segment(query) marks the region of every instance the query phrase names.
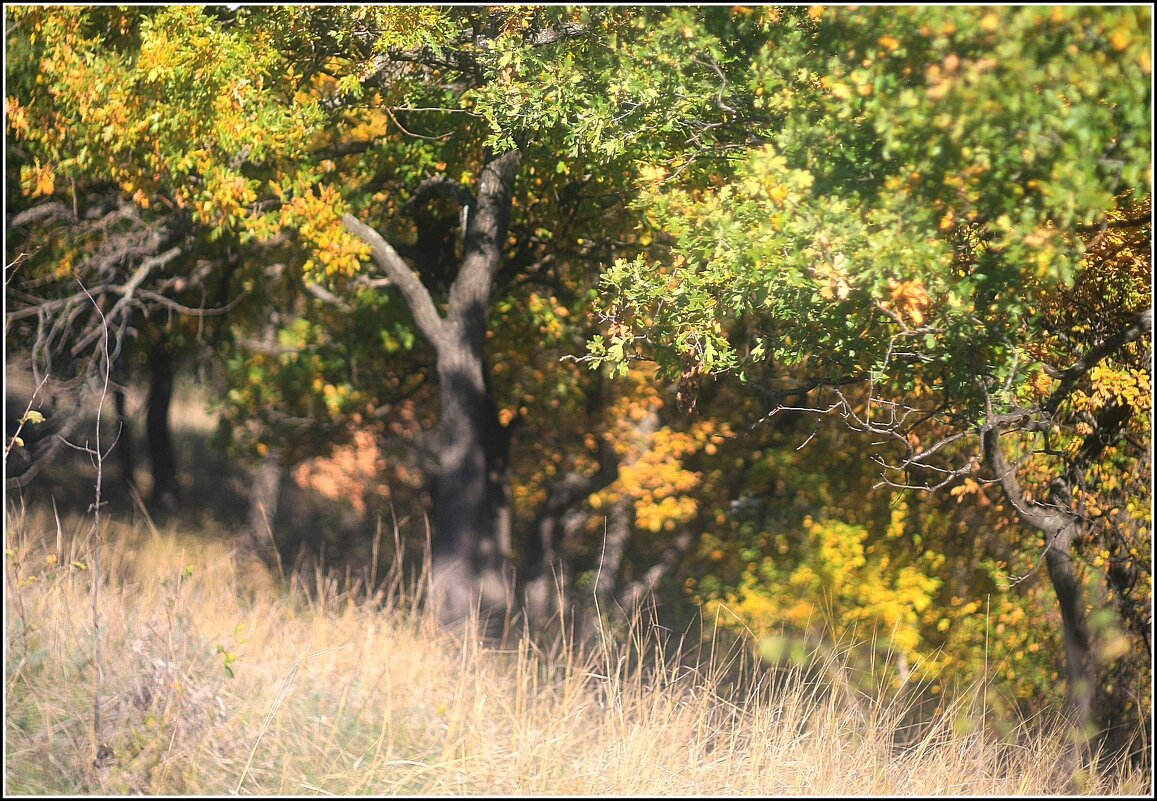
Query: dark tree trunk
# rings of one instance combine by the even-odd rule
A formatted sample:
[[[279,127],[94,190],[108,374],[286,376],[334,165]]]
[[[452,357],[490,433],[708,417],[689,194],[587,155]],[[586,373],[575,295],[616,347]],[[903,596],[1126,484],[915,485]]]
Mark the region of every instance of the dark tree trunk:
[[[135,478],[136,459],[134,438],[131,421],[127,409],[127,389],[124,385],[116,387],[113,391],[115,408],[118,424],[117,438],[115,453],[119,467],[121,480],[125,492],[130,493],[136,489]]]
[[[558,591],[566,585],[565,566],[558,561],[558,548],[578,505],[588,496],[613,482],[617,476],[618,461],[612,445],[600,439],[600,467],[593,475],[583,475],[573,471],[553,485],[546,499],[538,510],[533,525],[523,541],[522,558],[518,596],[528,623],[533,630],[541,630],[544,625],[564,609]]]
[[[440,465],[432,546],[431,584],[444,622],[454,623],[467,619],[477,606],[484,620],[502,617],[512,606],[509,571],[510,509],[508,490],[508,433],[499,423],[494,405],[486,391],[480,354],[471,354],[466,347],[438,354],[441,409],[438,447]]]
[[[1083,595],[1071,553],[1073,543],[1079,531],[1074,521],[1051,536],[1046,531],[1046,567],[1061,611],[1068,680],[1068,694],[1074,720],[1085,729],[1094,723],[1094,709],[1096,681],[1096,667],[1085,616]]]
[[[159,343],[151,350],[149,362],[150,384],[146,416],[146,433],[153,483],[151,498],[153,504],[165,509],[171,509],[177,501],[178,489],[176,466],[169,415],[173,390],[173,371],[171,355],[163,343]]]
[[[417,327],[434,348],[440,388],[439,467],[430,576],[431,599],[443,624],[459,624],[479,609],[485,627],[490,629],[511,611],[514,597],[509,558],[508,432],[500,424],[487,387],[484,352],[492,283],[502,260],[502,250],[510,219],[515,179],[521,156],[517,149],[491,156],[483,167],[475,198],[467,207],[461,264],[450,288],[445,314],[440,312],[418,274],[378,232],[348,214],[343,219],[346,227],[370,246],[375,263],[387,273],[408,306]]]

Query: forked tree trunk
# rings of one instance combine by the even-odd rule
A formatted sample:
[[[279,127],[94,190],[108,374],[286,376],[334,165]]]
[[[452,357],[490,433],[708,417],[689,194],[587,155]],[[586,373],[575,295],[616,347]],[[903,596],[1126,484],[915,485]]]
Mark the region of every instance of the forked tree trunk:
[[[342,219],[347,228],[370,246],[375,264],[388,274],[407,305],[419,330],[435,349],[440,396],[439,472],[430,573],[431,599],[443,624],[460,624],[477,609],[488,628],[511,611],[514,597],[509,558],[508,433],[499,421],[485,381],[485,345],[492,283],[502,260],[502,249],[508,228],[520,152],[512,149],[488,159],[480,176],[476,197],[467,205],[462,260],[450,290],[445,314],[439,311],[422,279],[378,232],[348,214]]]

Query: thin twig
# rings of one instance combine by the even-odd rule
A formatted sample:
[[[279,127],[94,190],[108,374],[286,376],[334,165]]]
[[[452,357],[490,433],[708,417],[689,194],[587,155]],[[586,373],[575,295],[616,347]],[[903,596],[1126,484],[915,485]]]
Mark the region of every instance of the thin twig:
[[[31,409],[37,395],[48,380],[49,376],[46,374],[39,382],[33,392],[16,429],[5,448],[4,455],[5,469],[9,453],[17,440],[26,423],[28,415]],[[4,473],[8,474],[6,468]]]
[[[96,467],[95,494],[93,506],[93,533],[95,537],[92,570],[92,587],[91,598],[93,629],[93,657],[95,673],[93,712],[93,766],[100,769],[113,754],[103,741],[100,710],[103,687],[103,667],[101,649],[99,606],[100,561],[102,541],[101,522],[103,462],[105,454],[101,452],[100,430],[103,405],[107,396],[110,377],[111,361],[109,354],[108,327],[103,311],[78,278],[78,283],[89,298],[101,320],[103,364],[104,371],[102,388],[97,407],[95,425],[95,449],[89,451]]]

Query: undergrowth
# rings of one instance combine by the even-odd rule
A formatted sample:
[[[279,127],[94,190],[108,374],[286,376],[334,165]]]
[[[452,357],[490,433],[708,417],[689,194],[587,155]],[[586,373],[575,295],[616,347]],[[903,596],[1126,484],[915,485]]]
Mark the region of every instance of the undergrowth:
[[[241,557],[224,534],[106,523],[99,603],[102,666],[101,719],[112,757],[94,766],[92,732],[94,686],[88,521],[60,521],[51,513],[10,508],[6,518],[5,794],[554,795],[1032,795],[1072,793],[1149,795],[1150,775],[1127,764],[1077,763],[1063,731],[1039,721],[1016,721],[1013,736],[1000,738],[973,719],[967,691],[944,703],[916,730],[902,696],[869,698],[838,690],[839,666],[763,671],[742,650],[724,649],[693,662],[652,636],[642,622],[625,633],[606,631],[585,645],[561,638],[547,644],[512,636],[506,644],[485,643],[465,632],[438,631],[399,575],[374,594],[355,578],[298,577],[284,582]]]

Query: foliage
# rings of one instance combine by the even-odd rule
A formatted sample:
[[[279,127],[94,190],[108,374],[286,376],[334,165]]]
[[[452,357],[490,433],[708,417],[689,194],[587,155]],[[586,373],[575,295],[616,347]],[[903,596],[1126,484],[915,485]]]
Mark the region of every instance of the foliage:
[[[705,181],[667,180],[661,170],[641,174],[647,218],[665,241],[654,257],[619,262],[605,280],[622,332],[591,343],[597,360],[618,364],[636,355],[620,345],[645,341],[672,374],[692,362],[711,372],[744,372],[748,365],[768,357],[825,378],[865,376],[882,385],[911,390],[915,381],[955,398],[955,406],[975,417],[982,405],[973,378],[978,374],[1004,381],[1041,325],[1038,307],[1044,292],[1071,283],[1085,246],[1073,232],[1103,221],[1119,191],[1148,181],[1150,82],[1144,9],[949,9],[928,7],[887,14],[836,9],[806,14],[767,9],[758,21],[767,38],[742,76],[762,143],[731,159],[731,170]],[[738,341],[729,339],[736,317],[749,323]]]
[[[589,344],[589,361],[625,373],[634,360],[656,358],[662,375],[733,374],[762,390],[772,412],[838,413],[850,428],[876,436],[872,457],[893,487],[953,488],[958,498],[979,487],[970,476],[1005,447],[998,434],[1008,429],[1019,446],[1015,468],[995,468],[1010,507],[1046,534],[1046,553],[1062,519],[1116,545],[1095,551],[1100,568],[1114,555],[1125,594],[1148,598],[1147,518],[1128,514],[1129,498],[1144,504],[1149,492],[1136,483],[1119,495],[1120,475],[1148,476],[1149,409],[1150,377],[1145,336],[1150,330],[1147,207],[1151,183],[1149,11],[1138,9],[895,9],[813,9],[767,9],[746,19],[769,34],[750,62],[736,62],[728,105],[743,112],[752,136],[725,170],[671,174],[661,165],[640,172],[640,207],[654,233],[651,252],[618,261],[606,276],[608,330]],[[824,580],[805,557],[794,569],[747,570],[734,598],[742,606],[764,580],[775,588]],[[840,560],[863,570],[862,532],[844,520],[811,519],[816,554],[831,537],[844,543]],[[1082,648],[1084,605],[1065,609],[1065,634]],[[1118,611],[1145,639],[1146,613],[1130,612],[1116,590]],[[1073,503],[1060,519],[1048,517],[1071,489]],[[1035,484],[1022,498],[1012,472]],[[829,582],[832,614],[843,584]],[[1137,666],[1134,687],[1146,686],[1147,669]],[[807,602],[795,605],[802,618],[814,614]],[[1112,516],[1128,524],[1103,526]]]

